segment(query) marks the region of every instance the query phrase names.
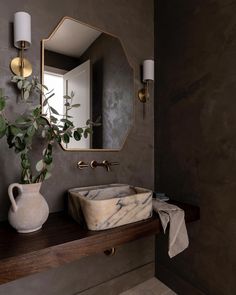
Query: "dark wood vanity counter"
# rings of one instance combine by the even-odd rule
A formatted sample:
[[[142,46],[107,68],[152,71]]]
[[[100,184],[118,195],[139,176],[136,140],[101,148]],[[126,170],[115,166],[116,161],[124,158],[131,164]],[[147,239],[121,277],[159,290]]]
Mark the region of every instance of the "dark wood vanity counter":
[[[123,226],[108,230],[94,232],[82,228],[68,216],[62,212],[58,213],[51,213],[42,230],[29,234],[19,234],[6,222],[0,222],[0,284],[6,283],[20,278],[29,275],[33,274],[77,260],[82,257],[97,253],[101,253],[107,249],[147,236],[157,234],[162,232],[160,221],[156,213],[151,219]],[[197,221],[200,217],[200,211],[198,207],[191,205],[175,202],[171,202],[182,208],[185,212],[186,222]]]

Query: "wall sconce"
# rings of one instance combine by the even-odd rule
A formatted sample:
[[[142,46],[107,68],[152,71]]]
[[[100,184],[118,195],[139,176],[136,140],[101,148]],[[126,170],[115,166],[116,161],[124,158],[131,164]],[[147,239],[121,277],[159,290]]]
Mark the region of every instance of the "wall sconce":
[[[154,60],[150,60],[144,60],[143,63],[143,80],[144,88],[140,89],[138,93],[139,100],[143,103],[146,103],[149,98],[150,94],[149,93],[149,83],[152,81],[154,81]]]
[[[25,58],[24,57],[24,50],[29,48],[31,44],[31,15],[25,12],[16,12],[14,15],[14,46],[19,49],[19,57],[14,58],[10,63],[10,67],[13,73],[18,76],[27,77],[31,75],[32,73],[32,66],[30,62]]]

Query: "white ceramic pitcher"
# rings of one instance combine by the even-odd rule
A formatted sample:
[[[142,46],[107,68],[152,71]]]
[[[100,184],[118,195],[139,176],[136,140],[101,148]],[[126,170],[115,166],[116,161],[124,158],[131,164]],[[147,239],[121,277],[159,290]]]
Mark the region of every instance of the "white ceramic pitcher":
[[[9,223],[20,233],[28,233],[33,232],[39,230],[47,219],[49,212],[49,208],[47,203],[44,198],[40,193],[41,183],[29,184],[22,184],[14,183],[9,186],[8,190],[8,194],[12,205],[9,211],[8,216]],[[15,187],[18,188],[19,192],[18,196],[15,199],[13,195],[13,190]]]

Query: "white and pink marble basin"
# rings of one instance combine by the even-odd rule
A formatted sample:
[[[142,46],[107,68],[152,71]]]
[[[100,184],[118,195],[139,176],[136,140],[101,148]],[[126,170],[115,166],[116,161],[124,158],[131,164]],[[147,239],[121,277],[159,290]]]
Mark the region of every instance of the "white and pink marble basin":
[[[109,185],[104,185],[87,187],[75,188],[69,190],[68,203],[69,214],[78,222],[81,223],[85,219],[88,229],[93,230],[103,230],[143,220],[152,217],[152,191],[143,188],[131,186],[126,184],[111,184]]]

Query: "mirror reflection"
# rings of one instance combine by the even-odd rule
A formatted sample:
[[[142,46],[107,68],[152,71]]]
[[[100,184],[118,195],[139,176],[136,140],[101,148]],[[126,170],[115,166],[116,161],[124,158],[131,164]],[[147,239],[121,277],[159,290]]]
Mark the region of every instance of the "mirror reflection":
[[[58,113],[69,117],[76,127],[84,127],[88,118],[94,122],[100,121],[101,125],[93,127],[93,134],[88,134],[88,138],[82,138],[80,141],[72,140],[67,144],[62,144],[66,150],[89,149],[121,149],[124,143],[133,122],[133,70],[130,66],[120,40],[115,37],[72,19],[66,17],[63,19],[49,38],[42,41],[42,79],[44,84],[50,89],[54,89],[55,96],[51,97],[50,104]],[[48,111],[43,109],[44,112]]]

